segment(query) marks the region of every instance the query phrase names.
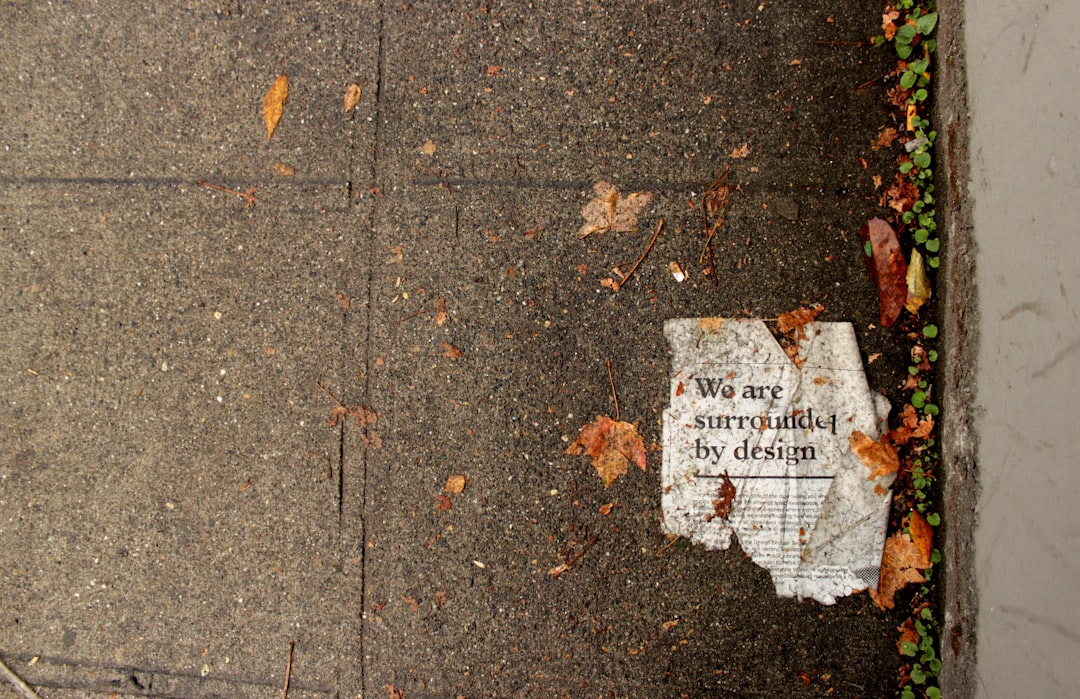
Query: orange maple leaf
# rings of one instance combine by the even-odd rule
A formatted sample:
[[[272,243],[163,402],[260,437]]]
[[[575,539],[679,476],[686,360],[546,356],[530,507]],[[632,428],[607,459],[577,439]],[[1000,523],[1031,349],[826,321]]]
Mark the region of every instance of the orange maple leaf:
[[[881,476],[885,476],[896,473],[899,467],[899,458],[896,450],[893,446],[882,441],[876,441],[859,431],[855,431],[850,435],[849,440],[852,450],[871,471],[868,480]]]
[[[607,487],[616,479],[627,472],[631,461],[639,466],[642,471],[646,471],[646,456],[642,438],[633,424],[614,420],[606,416],[598,416],[594,421],[585,425],[581,430],[576,441],[566,450],[567,454],[585,454],[590,457],[595,468]]]

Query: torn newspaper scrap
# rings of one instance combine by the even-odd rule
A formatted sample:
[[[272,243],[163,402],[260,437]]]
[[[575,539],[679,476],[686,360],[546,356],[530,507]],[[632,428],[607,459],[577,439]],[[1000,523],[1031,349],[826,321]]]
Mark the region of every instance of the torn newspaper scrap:
[[[663,437],[662,503],[666,530],[716,549],[727,549],[735,532],[744,551],[759,565],[769,570],[779,596],[809,597],[830,605],[838,597],[877,586],[894,474],[870,477],[870,470],[852,451],[848,439],[856,430],[876,440],[884,428],[889,408],[887,400],[871,393],[865,377],[854,331],[850,323],[807,323],[793,362],[762,321],[707,318],[668,320],[664,330],[673,352],[670,405],[664,414]]]

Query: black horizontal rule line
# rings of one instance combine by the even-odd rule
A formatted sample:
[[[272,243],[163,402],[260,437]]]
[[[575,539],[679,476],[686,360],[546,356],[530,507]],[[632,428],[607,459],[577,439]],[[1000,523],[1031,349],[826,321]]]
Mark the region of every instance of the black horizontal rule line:
[[[734,481],[745,481],[757,479],[777,481],[785,481],[789,479],[796,481],[831,481],[837,477],[834,475],[729,475],[726,477]],[[697,475],[692,477],[698,479],[724,479],[724,474],[718,475]]]

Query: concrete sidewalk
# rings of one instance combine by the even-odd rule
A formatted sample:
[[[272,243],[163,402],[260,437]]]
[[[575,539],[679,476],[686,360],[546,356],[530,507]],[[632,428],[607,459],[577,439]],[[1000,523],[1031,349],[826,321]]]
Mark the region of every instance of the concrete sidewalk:
[[[948,697],[1075,697],[1080,689],[1080,607],[1074,582],[1080,550],[1075,513],[1080,484],[1074,462],[1080,439],[1074,426],[1079,413],[1075,392],[1079,374],[1076,298],[1080,295],[1080,266],[1076,233],[1080,104],[1080,62],[1075,38],[1080,22],[1080,7],[1073,3],[967,1],[943,3],[943,12],[955,19],[942,30],[954,38],[942,71],[949,77],[938,128],[951,135],[949,188],[957,199],[949,232],[953,254],[947,332],[952,335],[954,370],[950,382],[952,405],[946,405],[946,441],[953,446],[954,475],[947,486],[952,560],[974,562],[974,576],[963,572],[948,591],[950,623],[946,659],[952,651]]]
[[[659,438],[670,364],[661,326],[668,317],[748,314],[767,318],[817,301],[857,330],[872,389],[898,398],[905,361],[896,330],[877,328],[877,293],[865,271],[856,231],[878,208],[873,175],[891,173],[893,157],[868,146],[890,116],[877,89],[855,90],[890,69],[886,52],[855,44],[878,29],[877,0],[602,3],[131,3],[87,0],[62,6],[15,1],[0,6],[0,271],[0,426],[0,654],[47,697],[266,697],[280,695],[290,641],[296,640],[289,697],[518,697],[887,696],[896,690],[896,619],[859,594],[830,605],[776,598],[768,574],[738,552],[669,544],[660,527]],[[648,466],[605,489],[586,459],[563,453],[584,423],[613,410],[605,362],[610,360],[623,419],[636,422],[650,450]],[[655,194],[639,233],[576,239],[584,199],[598,180]],[[689,206],[727,165],[735,187],[729,220],[717,243],[719,287],[701,276],[700,211]],[[259,102],[280,72],[292,84],[281,124],[267,142]],[[666,229],[630,283],[616,295],[599,282],[637,259],[660,218]],[[591,547],[557,580],[547,572],[591,541]],[[195,181],[256,192],[256,206]],[[351,82],[363,88],[359,106],[346,114],[341,99]],[[466,474],[465,491],[440,500],[446,479]],[[672,260],[692,270],[681,285],[666,268]]]

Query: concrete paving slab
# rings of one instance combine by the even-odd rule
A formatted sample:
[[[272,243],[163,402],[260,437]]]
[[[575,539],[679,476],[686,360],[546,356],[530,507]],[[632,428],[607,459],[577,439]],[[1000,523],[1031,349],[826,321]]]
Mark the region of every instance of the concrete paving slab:
[[[775,598],[768,575],[734,549],[718,553],[668,542],[660,527],[659,454],[605,490],[587,460],[563,453],[584,423],[613,409],[604,361],[610,359],[623,419],[636,421],[647,445],[658,445],[670,363],[662,328],[667,318],[746,313],[766,317],[817,301],[854,326],[863,353],[885,355],[867,368],[872,388],[888,393],[900,386],[894,333],[877,327],[876,298],[853,233],[878,205],[871,175],[889,163],[867,145],[888,116],[877,95],[854,88],[886,72],[887,58],[867,47],[817,42],[860,40],[874,29],[877,6],[868,2],[804,8],[794,1],[583,6],[408,3],[259,6],[230,2],[149,7],[92,2],[60,10],[24,3],[3,8],[15,29],[1,42],[5,60],[0,204],[3,214],[5,432],[18,436],[0,451],[3,553],[4,584],[18,591],[0,622],[0,652],[36,685],[87,696],[124,692],[155,696],[266,696],[279,690],[289,640],[297,639],[291,696],[469,696],[841,695],[880,696],[895,684],[894,620],[859,595],[830,607]],[[575,238],[582,207],[598,179],[655,194],[638,233]],[[719,287],[700,276],[700,210],[689,205],[727,164],[735,187],[730,219],[717,241]],[[266,143],[258,101],[280,71],[294,86],[279,131]],[[598,282],[638,258],[661,217],[666,227],[634,278],[616,296]],[[196,178],[258,195],[254,209],[237,196],[195,185]],[[365,90],[356,112],[344,114],[341,96],[352,81]],[[468,476],[461,494],[441,493],[453,473]],[[674,259],[693,272],[679,285],[666,267]],[[293,178],[273,173],[277,161],[297,168]],[[580,552],[568,573],[548,573]],[[80,103],[77,122],[60,107]]]
[[[982,319],[978,349],[978,459],[981,489],[978,499],[978,527],[974,536],[978,593],[978,658],[973,696],[1072,696],[1080,680],[1076,661],[1080,636],[1074,579],[1080,547],[1076,535],[1075,502],[1080,486],[1073,463],[1077,446],[1075,388],[1079,371],[1075,300],[1080,290],[1075,238],[1077,167],[1075,125],[1080,105],[1074,86],[1079,75],[1074,32],[1080,17],[1076,5],[1021,2],[1005,7],[974,1],[969,4],[966,40],[971,112],[971,212],[977,249],[978,311]],[[998,94],[1009,95],[1010,109],[1001,110]]]
[[[332,402],[315,387],[350,371],[340,360],[343,316],[332,285],[318,278],[343,278],[340,263],[351,243],[264,239],[241,209],[198,212],[148,245],[109,244],[126,227],[124,220],[108,223],[110,212],[131,206],[130,195],[117,201],[97,189],[95,205],[64,211],[39,206],[30,219],[40,227],[32,249],[5,250],[7,269],[24,268],[8,297],[5,336],[19,351],[5,352],[5,431],[16,438],[6,444],[4,534],[19,553],[19,565],[9,570],[8,622],[13,623],[10,650],[190,671],[206,667],[237,676],[269,676],[280,670],[281,658],[249,654],[255,628],[277,637],[283,649],[289,636],[312,634],[302,653],[320,647],[324,661],[335,657],[319,634],[337,627],[319,602],[344,590],[334,571],[339,564],[339,431],[325,426]],[[342,219],[315,215],[310,227],[343,231]],[[317,674],[322,685],[334,686],[334,664]],[[49,237],[51,226],[80,231],[77,245],[65,231]]]

